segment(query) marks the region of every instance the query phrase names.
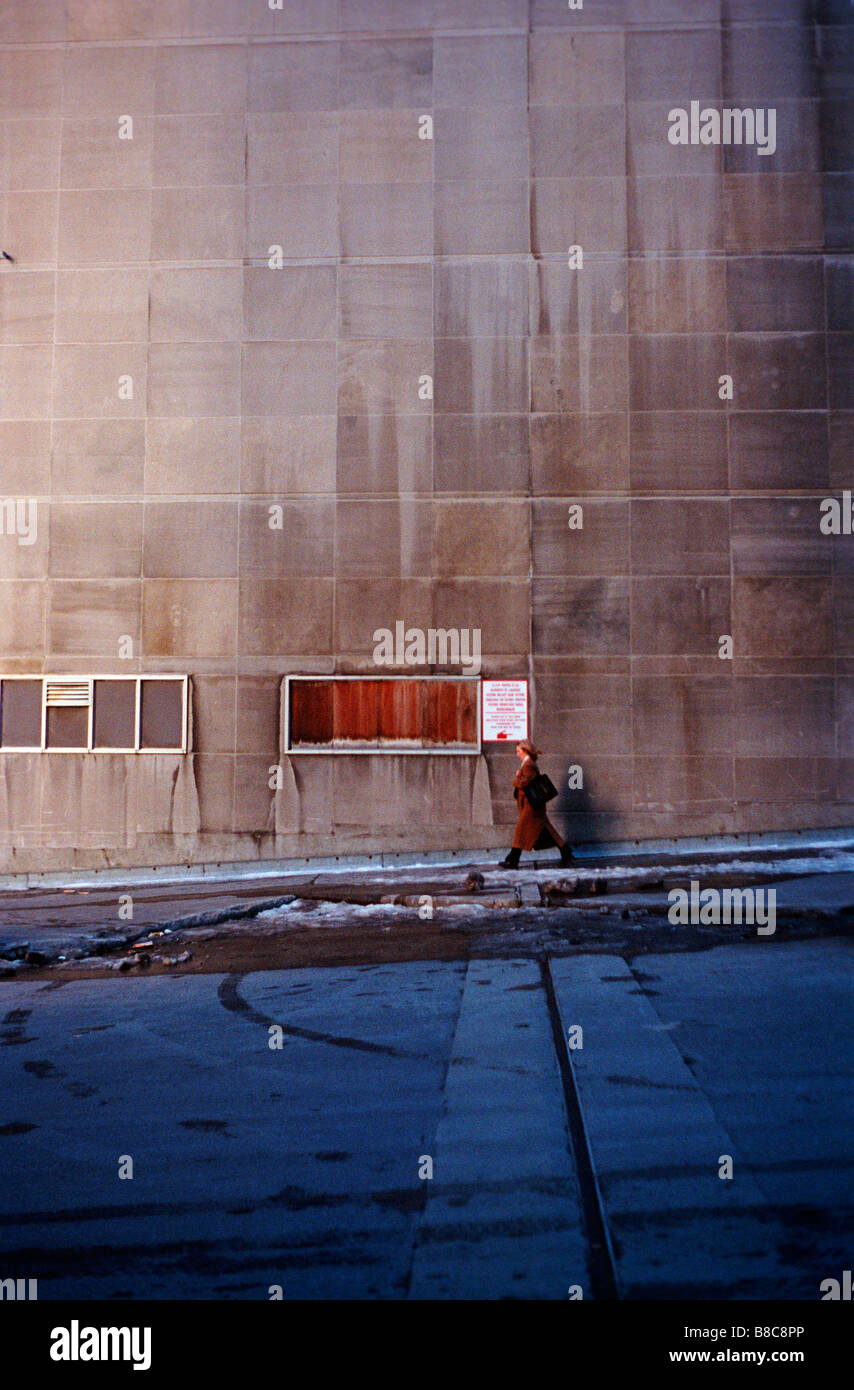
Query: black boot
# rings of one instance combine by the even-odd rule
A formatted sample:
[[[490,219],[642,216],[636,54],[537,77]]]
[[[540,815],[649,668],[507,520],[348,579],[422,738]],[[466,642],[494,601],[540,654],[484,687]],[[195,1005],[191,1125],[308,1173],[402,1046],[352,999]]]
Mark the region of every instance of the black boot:
[[[560,855],[562,864],[566,865],[574,863],[574,857],[570,846],[565,842],[560,848]]]
[[[512,848],[504,860],[500,862],[499,867],[507,869],[517,869],[519,865],[521,850]]]

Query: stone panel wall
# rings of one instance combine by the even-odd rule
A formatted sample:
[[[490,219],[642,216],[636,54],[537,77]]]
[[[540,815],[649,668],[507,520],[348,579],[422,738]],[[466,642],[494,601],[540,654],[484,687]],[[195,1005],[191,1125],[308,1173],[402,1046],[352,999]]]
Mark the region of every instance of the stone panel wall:
[[[193,679],[194,754],[186,760],[0,753],[0,868],[501,844],[508,837],[512,754],[492,745],[478,758],[292,758],[278,791],[280,680],[285,673],[373,673],[373,630],[395,624],[482,629],[484,676],[529,678],[536,739],[556,783],[580,764],[585,788],[562,794],[557,816],[576,840],[844,826],[854,822],[854,541],[819,531],[821,501],[852,486],[854,395],[852,316],[852,7],[844,0],[541,0],[237,0],[4,0],[0,8],[0,226],[7,259],[0,263],[0,496],[38,502],[37,538],[0,535],[0,673],[189,672]],[[668,114],[691,105],[775,109],[777,148],[670,144]],[[581,506],[582,529],[569,529],[569,507]]]

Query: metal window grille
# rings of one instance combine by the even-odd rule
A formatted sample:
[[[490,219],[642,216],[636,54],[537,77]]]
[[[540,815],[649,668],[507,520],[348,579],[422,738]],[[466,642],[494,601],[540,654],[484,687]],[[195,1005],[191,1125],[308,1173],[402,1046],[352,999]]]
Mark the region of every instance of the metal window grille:
[[[165,674],[125,677],[111,673],[86,676],[0,675],[0,751],[15,752],[163,754],[170,753],[186,754],[189,750],[189,677]],[[128,735],[115,741],[96,741],[96,718],[100,690],[105,695],[107,685],[115,692],[123,685],[130,688],[107,727],[126,729]],[[162,687],[170,684],[177,687],[175,703],[163,698]],[[174,737],[159,743],[155,734],[166,725]],[[144,720],[144,699],[156,711],[146,727]],[[36,718],[34,704],[37,689],[41,720]],[[76,740],[64,743],[62,735],[71,730]],[[74,718],[75,711],[85,711],[83,719]]]

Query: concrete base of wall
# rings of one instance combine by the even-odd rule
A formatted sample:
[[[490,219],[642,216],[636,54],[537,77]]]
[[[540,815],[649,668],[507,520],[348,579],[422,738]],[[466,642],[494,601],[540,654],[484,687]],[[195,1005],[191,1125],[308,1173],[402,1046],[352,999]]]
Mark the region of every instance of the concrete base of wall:
[[[139,836],[130,848],[111,847],[98,850],[87,847],[29,847],[0,853],[0,881],[6,882],[26,878],[32,881],[65,880],[71,875],[115,873],[123,882],[138,874],[164,873],[172,878],[181,873],[203,874],[214,873],[225,867],[268,872],[284,864],[303,873],[307,866],[325,866],[359,862],[380,864],[392,856],[396,862],[423,862],[426,855],[465,854],[469,860],[510,846],[513,827],[467,827],[463,829],[439,828],[388,832],[387,849],[377,849],[384,836],[376,828],[354,829],[350,833],[283,836],[204,834],[190,836],[168,835]]]
[[[141,868],[136,865],[83,866],[79,864],[49,871],[32,870],[0,873],[0,890],[72,885],[79,888],[90,885],[114,883],[129,886],[156,883],[172,883],[296,875],[304,877],[307,871],[319,873],[374,871],[384,868],[478,864],[507,848],[506,837],[498,843],[414,850],[395,849],[384,853],[321,853],[298,856],[290,855],[177,863]],[[805,829],[787,833],[773,832],[736,835],[625,841],[577,845],[578,853],[586,859],[607,860],[618,856],[683,855],[716,853],[722,856],[747,850],[768,853],[790,851],[814,852],[848,849],[854,851],[854,824],[842,827]]]

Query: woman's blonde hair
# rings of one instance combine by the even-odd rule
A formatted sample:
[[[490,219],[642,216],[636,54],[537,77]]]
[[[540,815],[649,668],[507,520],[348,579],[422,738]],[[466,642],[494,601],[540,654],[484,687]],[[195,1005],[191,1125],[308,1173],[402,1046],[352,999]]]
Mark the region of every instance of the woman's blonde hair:
[[[533,760],[537,759],[541,751],[528,739],[519,741],[517,746],[522,748]]]

